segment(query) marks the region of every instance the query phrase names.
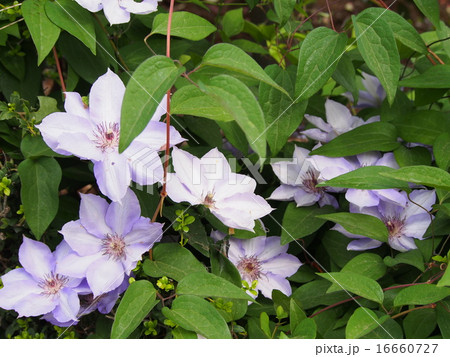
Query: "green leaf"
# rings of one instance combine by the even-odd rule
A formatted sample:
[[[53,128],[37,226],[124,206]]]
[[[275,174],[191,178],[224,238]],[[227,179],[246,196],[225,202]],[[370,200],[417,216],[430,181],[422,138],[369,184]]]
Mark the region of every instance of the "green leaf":
[[[184,67],[177,68],[172,60],[164,56],[153,56],[142,63],[135,71],[130,79],[126,88],[121,111],[121,130],[119,146],[119,151],[122,152],[127,148],[134,138],[140,134],[147,125],[167,91],[171,88],[175,81],[185,69]]]
[[[172,330],[172,334],[174,339],[198,339],[197,335],[195,332],[186,330],[179,326],[177,326]]]
[[[450,118],[442,112],[431,110],[418,110],[404,115],[401,119],[396,121],[395,124],[398,130],[399,136],[407,142],[418,142],[429,145],[432,145],[438,136],[444,132],[450,132]]]
[[[182,279],[179,282],[177,286],[176,293],[180,295],[193,295],[203,297],[219,297],[231,299],[242,299],[250,301],[254,301],[246,292],[232,283],[216,275],[205,272],[195,272],[187,275]]]
[[[419,9],[431,22],[435,27],[435,28],[439,29],[440,27],[440,19],[439,21],[440,13],[439,4],[438,0],[414,0],[414,2]]]
[[[244,27],[243,8],[238,8],[238,9],[227,11],[223,17],[222,22],[222,28],[227,37],[231,37],[240,33],[241,33]]]
[[[52,113],[60,111],[59,110],[57,105],[57,101],[53,98],[52,97],[38,96],[39,104],[39,109],[38,111],[34,113],[34,119],[35,119],[37,123],[39,123],[48,115]]]
[[[275,12],[277,15],[280,22],[279,22],[281,26],[285,26],[283,25],[288,21],[292,14],[297,1],[295,0],[274,0],[274,4]]]
[[[397,40],[406,46],[415,51],[422,54],[426,54],[428,53],[426,45],[424,41],[419,34],[415,28],[404,18],[395,12],[393,11],[387,11],[381,8],[373,8],[365,9],[365,13],[370,13],[375,19],[379,16],[389,25],[396,40]]]
[[[414,77],[407,78],[399,82],[399,86],[414,88],[439,88],[446,89],[450,88],[450,65],[435,65],[437,66],[432,66],[427,69],[422,73]]]
[[[349,297],[347,293],[343,291],[336,292],[330,293],[326,293],[331,284],[327,281],[323,280],[314,280],[314,281],[304,284],[301,286],[293,293],[292,298],[299,302],[302,309],[306,310],[320,305],[330,305],[337,302],[348,298]]]
[[[25,0],[21,7],[23,16],[37,50],[38,54],[38,64],[39,66],[52,49],[58,39],[60,32],[60,28],[48,19],[45,10],[45,5],[47,1],[37,0]]]
[[[307,318],[300,322],[292,332],[292,338],[299,339],[315,339],[316,337],[317,331],[317,327],[316,323],[313,319]]]
[[[384,297],[383,291],[380,285],[374,280],[356,273],[344,272],[334,272],[332,273],[318,273],[316,274],[338,285],[343,289],[372,301],[382,304]]]
[[[316,187],[339,187],[359,189],[366,189],[370,190],[377,189],[400,188],[406,191],[409,187],[405,182],[381,176],[380,173],[394,171],[396,170],[386,166],[365,166],[336,177],[327,181],[319,183]]]
[[[310,97],[320,89],[328,80],[336,69],[340,58],[345,51],[345,47],[347,42],[347,36],[343,33],[339,34],[332,30],[325,27],[319,27],[310,32],[302,43],[300,50],[297,73],[295,94],[296,100],[304,100]]]
[[[450,304],[449,304],[444,301],[443,300],[442,304],[437,304],[436,308],[437,320],[438,325],[442,335],[442,338],[446,339],[450,339]]]
[[[156,300],[156,290],[150,282],[146,280],[140,280],[132,283],[127,289],[121,301],[117,310],[111,332],[111,339],[123,339],[128,337],[140,324],[152,309],[159,301]]]
[[[446,269],[443,276],[441,278],[438,282],[437,285],[438,287],[449,286],[450,286],[450,265],[447,265]]]
[[[9,72],[11,74],[19,80],[22,81],[24,80],[26,69],[25,61],[24,57],[19,56],[10,54],[6,50],[0,54],[0,62]]]
[[[400,144],[397,140],[397,132],[394,126],[391,124],[383,122],[376,122],[364,125],[363,125],[340,135],[324,145],[310,152],[310,155],[321,155],[331,157],[338,157],[355,155],[369,151],[390,151],[396,149]]]
[[[436,318],[436,311],[433,309],[422,309],[409,312],[403,321],[403,326],[405,333],[405,337],[408,339],[424,339],[430,336],[436,327],[437,323]]]
[[[401,290],[395,298],[394,302],[394,306],[411,305],[424,305],[437,302],[445,298],[450,295],[450,288],[444,287],[438,287],[433,284],[421,284],[418,285],[407,287]]]
[[[263,331],[267,338],[271,338],[272,334],[270,327],[270,322],[268,314],[265,312],[261,312],[260,317],[260,327],[262,331]]]
[[[418,249],[415,249],[410,251],[404,252],[398,254],[394,257],[387,256],[384,258],[384,262],[387,266],[392,267],[399,264],[407,264],[415,267],[423,272],[425,270],[425,266],[422,254]]]
[[[345,331],[346,335],[346,339],[358,339],[372,331],[385,322],[390,317],[387,315],[385,315],[380,318],[371,310],[363,307],[358,307],[354,312],[348,321]]]
[[[379,79],[387,94],[388,101],[392,105],[396,94],[398,81],[400,74],[400,58],[395,41],[393,32],[382,16],[373,14],[369,11],[365,10],[357,16],[352,16],[358,48],[364,60],[375,76]]]
[[[354,258],[350,261],[342,268],[341,272],[356,272],[359,274],[375,280],[377,280],[385,275],[387,268],[382,259],[379,255],[371,253],[362,253]]]
[[[213,98],[222,105],[222,106],[236,122],[245,134],[251,146],[261,158],[266,158],[266,139],[264,115],[255,97],[248,87],[237,79],[233,77],[225,75],[221,75],[211,78],[205,86],[205,90],[209,97]]]
[[[332,78],[339,84],[346,89],[352,94],[354,103],[357,104],[359,97],[359,91],[357,87],[356,78],[356,74],[355,69],[352,62],[347,53],[345,53],[340,59],[338,64],[333,74],[332,73]]]
[[[180,37],[194,41],[198,41],[205,38],[218,29],[208,21],[201,17],[189,12],[177,11],[172,14],[171,33],[172,36]],[[152,34],[158,34],[167,35],[167,32],[169,13],[161,13],[156,15],[153,21],[152,30]]]
[[[420,184],[432,187],[445,189],[446,190],[450,190],[450,174],[447,172],[439,168],[428,166],[423,166],[420,165],[416,166],[412,166],[404,167],[394,171],[379,173],[384,176],[404,181],[412,183]]]
[[[319,208],[315,206],[303,207],[296,207],[296,203],[290,203],[287,208],[283,217],[282,225],[281,240],[281,245],[287,244],[293,241],[307,236],[317,231],[325,222],[324,220],[317,217],[317,216],[332,212],[335,210],[329,206]]]
[[[436,138],[433,147],[433,152],[435,159],[436,163],[438,167],[446,171],[450,168],[450,155],[447,154],[450,152],[450,133],[446,132],[448,133],[443,133]]]
[[[220,68],[246,76],[268,84],[279,90],[289,96],[286,90],[280,86],[269,77],[255,60],[238,47],[225,43],[219,43],[209,48],[203,58],[200,68],[207,66]]]
[[[410,148],[407,148],[403,146],[399,146],[399,147],[393,151],[395,158],[400,167],[419,165],[431,165],[432,158],[431,154],[427,148],[419,146]]]
[[[21,182],[21,197],[27,222],[31,230],[38,240],[40,238],[57,214],[59,205],[58,190],[62,175],[60,166],[54,158],[42,157],[36,160],[28,159],[21,162],[18,167],[18,170]]]
[[[58,157],[65,157],[62,155],[58,154],[49,148],[45,142],[43,141],[42,136],[37,136],[25,135],[22,139],[20,146],[20,148],[25,158],[38,158],[39,156]]]
[[[338,213],[328,214],[317,216],[317,218],[325,219],[342,225],[349,233],[360,235],[383,242],[387,242],[389,235],[388,231],[384,223],[376,217],[370,215],[355,213],[340,212]]]
[[[274,88],[262,82],[259,87],[259,93],[258,100],[264,113],[267,130],[266,135],[269,146],[271,150],[271,156],[274,157],[282,148],[286,143],[291,134],[297,129],[301,122],[307,105],[307,101],[293,104],[290,98]],[[294,81],[286,70],[284,70],[279,66],[274,64],[265,68],[265,72],[278,84],[284,88],[291,94],[294,90]]]
[[[217,123],[224,133],[228,141],[245,155],[248,154],[249,144],[243,131],[235,121],[230,122],[217,122]]]
[[[291,298],[290,301],[289,320],[290,318],[290,331],[294,331],[301,321],[305,320],[307,317],[305,313],[300,307],[295,300]]]
[[[200,263],[190,251],[182,247],[177,243],[166,243],[164,244],[159,244],[153,248],[153,260],[145,259],[143,266],[144,273],[152,277],[158,277],[167,276],[176,280],[179,281],[189,274],[197,272],[206,272],[205,268],[202,263]]]
[[[214,308],[212,304],[197,296],[183,295],[174,299],[170,310],[166,307],[162,308],[162,313],[169,319],[179,325],[186,330],[193,331],[209,339],[231,339],[231,334],[225,321],[218,311]]]
[[[45,6],[45,10],[48,17],[53,23],[62,29],[65,30],[85,44],[95,56],[96,52],[96,37],[94,21],[90,13],[85,9],[72,0],[57,0],[54,2],[46,2]]]

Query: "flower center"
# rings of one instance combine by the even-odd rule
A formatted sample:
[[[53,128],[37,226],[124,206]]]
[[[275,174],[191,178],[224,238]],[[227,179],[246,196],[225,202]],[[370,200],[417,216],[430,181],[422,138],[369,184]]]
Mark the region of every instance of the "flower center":
[[[95,138],[96,147],[100,149],[104,152],[109,149],[113,149],[117,148],[119,144],[120,132],[118,123],[107,123],[103,122],[100,124],[98,124],[93,134]]]
[[[325,189],[324,187],[316,187],[316,185],[322,181],[318,179],[319,175],[319,172],[313,168],[311,166],[302,177],[302,185],[305,191],[309,193],[323,194],[323,193]]]
[[[103,255],[110,255],[108,256],[116,260],[125,258],[126,254],[125,250],[126,246],[125,242],[123,238],[117,234],[107,234],[105,238],[102,241],[102,247]]]
[[[249,257],[245,256],[243,257],[242,257],[237,266],[238,269],[241,274],[242,278],[247,281],[253,282],[253,281],[258,279],[261,275],[261,263],[255,256],[251,256]]]
[[[383,221],[387,228],[389,233],[389,239],[398,238],[402,235],[402,233],[404,226],[405,220],[395,216],[392,217],[385,217]]]
[[[39,282],[38,286],[43,289],[42,295],[43,294],[49,296],[58,295],[60,290],[66,285],[69,280],[69,278],[65,276],[57,274],[51,273],[50,274],[45,276],[44,279]]]
[[[208,192],[208,193],[205,197],[203,201],[203,205],[207,207],[208,208],[214,208],[215,201],[214,198],[214,193]]]

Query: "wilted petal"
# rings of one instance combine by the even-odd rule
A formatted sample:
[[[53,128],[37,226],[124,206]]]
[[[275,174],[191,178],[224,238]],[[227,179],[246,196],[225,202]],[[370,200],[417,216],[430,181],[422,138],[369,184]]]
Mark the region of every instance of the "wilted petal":
[[[64,237],[65,240],[73,250],[81,256],[85,256],[94,254],[100,251],[101,247],[101,238],[88,233],[79,220],[75,221],[71,221],[65,224],[62,228],[60,232]]]
[[[89,285],[93,293],[94,298],[104,293],[106,293],[118,287],[122,282],[124,278],[124,271],[122,263],[119,260],[109,259],[105,256],[92,263],[89,267],[87,271],[86,277]]]
[[[128,188],[120,203],[118,202],[112,202],[109,207],[106,214],[105,218],[107,225],[111,228],[113,232],[121,236],[128,234],[131,230],[135,222],[139,219],[141,211],[139,202],[136,195],[132,190]]]
[[[89,194],[80,194],[81,198],[80,209],[80,213],[79,211],[81,225],[85,228],[86,231],[93,235],[97,237],[103,237],[108,233],[112,233],[110,227],[106,224],[105,220],[105,216],[109,205],[107,201],[101,197],[97,195]]]
[[[55,264],[55,260],[50,250],[45,244],[28,238],[24,236],[23,241],[19,249],[19,260],[21,264],[29,274],[30,274],[38,281],[51,273],[53,268]]]
[[[106,155],[103,159],[103,161],[94,162],[94,174],[101,192],[107,196],[113,201],[120,201],[125,195],[131,180],[131,176],[126,157],[116,152]]]

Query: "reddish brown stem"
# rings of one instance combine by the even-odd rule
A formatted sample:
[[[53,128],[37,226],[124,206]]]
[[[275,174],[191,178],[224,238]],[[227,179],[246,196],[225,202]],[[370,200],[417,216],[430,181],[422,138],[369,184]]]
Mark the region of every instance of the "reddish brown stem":
[[[61,87],[63,92],[66,92],[66,88],[62,71],[58,55],[55,47],[53,47],[53,53],[55,60],[58,73],[61,84]]]
[[[441,58],[429,48],[427,48],[428,52],[441,64],[443,65],[445,64]]]
[[[432,308],[436,308],[436,304],[435,303],[431,303],[431,304],[426,305],[413,308],[412,309],[406,310],[395,315],[390,318],[395,319],[416,310]]]
[[[335,31],[336,33],[336,30],[333,19],[332,13],[329,5],[329,1],[327,0],[326,0],[326,3],[328,11],[330,18],[331,25],[334,32]]]

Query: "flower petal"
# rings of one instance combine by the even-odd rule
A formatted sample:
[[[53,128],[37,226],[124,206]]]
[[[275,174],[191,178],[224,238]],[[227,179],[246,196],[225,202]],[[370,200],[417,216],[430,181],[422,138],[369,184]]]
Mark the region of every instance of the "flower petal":
[[[130,20],[130,13],[126,10],[124,9],[119,6],[118,1],[107,1],[103,0],[103,7],[104,13],[111,25],[117,24],[128,23]]]
[[[113,259],[109,259],[105,256],[104,256],[92,263],[89,267],[87,271],[86,277],[89,285],[93,293],[94,298],[104,293],[106,293],[116,288],[123,282],[124,276],[124,270],[123,266],[121,262]]]
[[[26,271],[24,268],[17,268],[15,269],[10,271],[1,277],[2,282],[4,286],[15,282],[22,281],[33,280],[32,276],[28,273]]]
[[[289,201],[294,199],[295,192],[298,190],[302,190],[300,188],[295,186],[287,185],[282,184],[282,185],[274,190],[271,195],[268,199],[284,201]]]
[[[113,232],[121,236],[125,236],[127,234],[131,231],[132,227],[139,218],[141,211],[139,202],[136,195],[132,190],[128,188],[120,203],[118,202],[112,202],[109,207],[106,214],[105,218],[107,225],[111,228]]]
[[[350,202],[358,206],[363,207],[369,206],[369,207],[373,206],[377,206],[380,200],[379,198],[373,191],[369,190],[352,189],[348,189],[345,195],[345,198]]]
[[[244,241],[239,239],[234,238],[230,238],[229,241],[228,257],[231,262],[235,265],[237,265],[241,259],[246,254],[243,249],[241,243]]]
[[[131,180],[130,168],[128,166],[128,162],[125,156],[115,152],[107,155],[100,161],[94,162],[94,172],[100,191],[107,196],[113,201],[120,201],[125,195]]]
[[[60,232],[64,237],[65,240],[73,250],[81,256],[86,256],[94,254],[100,251],[102,242],[101,238],[93,235],[86,231],[86,230],[81,224],[80,220],[75,221],[71,221],[65,224],[62,228]]]
[[[286,253],[288,249],[288,245],[281,245],[281,241],[280,237],[276,236],[270,236],[266,238],[264,250],[259,254],[258,259],[261,261],[265,261],[273,258],[281,254]]]
[[[88,10],[92,12],[96,12],[102,9],[102,4],[103,0],[75,0],[77,3]]]
[[[362,238],[360,239],[356,239],[349,243],[347,247],[347,250],[357,251],[361,251],[369,249],[374,249],[380,247],[382,244],[382,242],[368,238]]]
[[[157,10],[157,0],[142,0],[141,2],[137,2],[133,0],[119,0],[120,6],[124,8],[131,13],[140,14],[148,14]]]
[[[282,277],[288,277],[296,273],[300,266],[302,265],[299,259],[293,255],[289,254],[280,254],[280,255],[269,260],[263,263],[263,271],[278,275]]]
[[[304,206],[310,206],[314,204],[319,201],[320,197],[320,194],[313,193],[309,193],[302,189],[299,189],[295,192],[294,197],[297,207]]]
[[[404,213],[405,217],[410,217],[417,214],[421,214],[426,213],[425,210],[430,211],[432,207],[436,200],[436,194],[434,190],[414,190],[409,196],[413,202],[408,202]]]
[[[129,165],[131,169],[131,176],[132,180],[142,186],[152,185],[157,182],[162,182],[164,174],[161,159],[157,151],[135,141],[134,140],[125,153],[128,158]],[[131,152],[130,148],[134,150],[134,154],[130,155]],[[141,146],[141,150],[137,148]]]
[[[77,293],[72,290],[73,289],[68,288],[64,288],[60,293],[59,298],[59,303],[57,307],[53,311],[53,317],[61,323],[67,322],[73,320],[77,320],[77,315],[80,309],[80,301]]]
[[[188,202],[193,205],[201,204],[202,202],[199,196],[195,196],[184,184],[182,184],[177,175],[169,173],[167,177],[167,183],[166,187],[167,193],[171,200],[178,203],[184,201]]]
[[[24,298],[20,300],[16,305],[15,303],[14,309],[19,313],[19,317],[26,316],[37,316],[52,312],[57,305],[58,301],[59,300],[46,295],[33,293],[28,295]]]
[[[104,237],[107,233],[112,233],[111,228],[106,224],[105,217],[107,211],[109,206],[108,202],[100,196],[91,194],[80,194],[81,198],[79,215],[81,224],[86,231],[92,235],[100,238]]]
[[[143,244],[152,245],[157,242],[162,238],[163,232],[162,230],[163,224],[156,222],[152,224],[148,218],[141,217],[138,222],[139,223],[134,225],[130,233],[127,234],[124,238],[124,240],[127,245],[138,244]]]
[[[153,119],[148,123],[146,127],[134,140],[135,142],[144,144],[148,148],[158,151],[164,149],[166,142],[166,124],[162,122],[157,121]],[[174,127],[170,126],[170,146],[176,145],[186,140],[180,136],[181,135]],[[134,144],[132,143],[130,146]]]
[[[410,217],[406,219],[404,228],[402,231],[406,236],[415,238],[422,239],[431,222],[430,216],[426,213],[418,214]]]
[[[278,275],[268,273],[264,276],[258,279],[258,283],[256,288],[261,291],[262,294],[267,298],[272,299],[272,290],[277,290],[281,291],[284,295],[291,296],[292,290],[288,280]]]
[[[389,240],[389,244],[392,248],[397,250],[401,252],[405,252],[410,250],[417,249],[417,247],[415,243],[413,238],[403,235],[400,237],[390,238]]]
[[[304,116],[308,121],[321,130],[327,133],[332,131],[333,129],[331,125],[325,122],[322,118],[315,116],[307,114],[304,115]],[[303,132],[302,132],[303,134],[305,133]]]
[[[92,86],[89,97],[89,107],[90,117],[93,122],[97,124],[103,123],[108,124],[120,123],[120,116],[123,98],[125,91],[125,86],[117,74],[108,69],[106,74],[99,77]],[[111,21],[107,14],[114,8],[118,14],[125,11],[120,9],[118,5],[112,5],[112,1],[104,2],[103,3],[105,15],[111,23]]]
[[[82,278],[86,277],[87,271],[91,264],[104,257],[102,253],[98,251],[98,253],[90,255],[84,256],[80,256],[76,253],[72,253],[67,256],[59,262],[57,268],[56,272],[63,275],[72,277],[77,278]]]
[[[15,309],[15,305],[19,303],[22,299],[26,298],[29,294],[40,294],[42,291],[42,289],[38,287],[38,283],[29,276],[30,278],[21,280],[10,282],[6,285],[6,281],[4,287],[0,291],[0,308],[7,310]]]
[[[48,247],[43,243],[30,239],[24,236],[23,238],[23,242],[19,249],[19,260],[21,264],[30,275],[31,275],[38,281],[51,273],[55,265],[55,260],[52,253]]]
[[[84,119],[89,120],[89,111],[87,107],[85,106],[79,93],[73,92],[65,92],[65,98],[64,107],[66,111],[68,114],[73,115],[84,118]]]
[[[250,239],[242,240],[241,242],[241,246],[245,256],[249,257],[253,256],[258,257],[264,251],[266,243],[267,238],[263,236],[258,236],[260,237],[255,237]]]

